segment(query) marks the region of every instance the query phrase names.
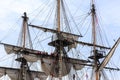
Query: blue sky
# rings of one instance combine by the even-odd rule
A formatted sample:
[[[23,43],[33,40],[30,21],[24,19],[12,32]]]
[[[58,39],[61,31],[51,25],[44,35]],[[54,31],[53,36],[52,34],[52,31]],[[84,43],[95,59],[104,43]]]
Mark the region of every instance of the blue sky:
[[[0,41],[2,41],[7,40],[3,38],[10,33],[8,33],[10,29],[14,30],[10,32],[14,32],[16,27],[13,27],[17,20],[21,20],[21,15],[22,17],[23,12],[27,12],[30,13],[34,11],[35,9],[39,7],[39,5],[44,3],[45,4],[44,2],[48,0],[46,0],[18,0],[2,0],[0,3],[0,34],[3,34],[1,35],[0,36]],[[106,30],[106,33],[108,37],[109,42],[110,40],[110,45],[113,45],[114,43],[113,39],[114,40],[117,40],[120,35],[120,0],[96,0],[97,8],[100,15],[102,19],[102,25],[104,26],[104,30]],[[82,1],[78,0],[77,0],[76,1],[80,1],[81,4],[83,3],[81,2],[87,2],[90,0],[80,0]],[[117,52],[115,56],[117,56],[120,50],[117,50],[120,49],[120,47],[119,45],[116,52]],[[73,5],[70,6],[75,6],[77,2],[74,1],[76,0],[72,0],[70,1],[73,1]]]

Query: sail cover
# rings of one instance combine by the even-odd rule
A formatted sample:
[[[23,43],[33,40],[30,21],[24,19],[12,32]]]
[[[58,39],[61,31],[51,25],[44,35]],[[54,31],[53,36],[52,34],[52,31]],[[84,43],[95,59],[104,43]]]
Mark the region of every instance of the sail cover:
[[[20,69],[10,68],[0,67],[0,77],[2,77],[4,75],[8,75],[11,79],[12,80],[19,80],[20,73]],[[41,80],[46,80],[47,77],[44,72],[30,71],[31,72],[27,73],[27,80],[31,80],[31,79],[30,79],[28,78],[32,78],[32,80],[33,80],[36,78],[40,79]],[[27,70],[27,72],[28,72],[28,71]],[[29,74],[30,74],[30,75],[29,76]]]

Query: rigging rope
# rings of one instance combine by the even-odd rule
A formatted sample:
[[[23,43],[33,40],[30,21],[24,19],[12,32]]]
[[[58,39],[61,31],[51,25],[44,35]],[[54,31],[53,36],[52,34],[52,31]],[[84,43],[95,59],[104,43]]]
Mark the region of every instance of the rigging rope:
[[[50,4],[48,5],[52,5],[48,7],[51,8],[47,11],[49,12],[46,16],[45,20],[47,20],[41,25],[46,25],[50,19],[51,22],[51,19],[52,17],[51,16],[55,7],[52,6],[55,6]],[[50,18],[50,17],[51,17],[51,18]]]
[[[35,33],[37,31],[34,31],[34,33],[36,36],[35,36],[33,44],[35,45],[35,43],[36,39],[39,40],[36,42],[40,44],[41,48],[45,51],[44,47],[41,45],[42,44],[38,42],[40,42],[39,39],[38,39],[37,38],[38,38],[39,34],[38,36],[39,32],[36,34]],[[40,36],[44,33],[43,31],[40,35]],[[39,46],[36,46],[38,45],[34,46],[35,48]]]
[[[50,0],[47,0],[45,3],[47,4],[46,5],[41,5],[31,13],[28,14],[32,15],[32,13],[36,12],[34,11],[38,11],[38,12],[35,16],[30,22],[31,23],[34,21],[36,21],[34,20],[40,16],[38,15],[42,16],[43,15],[42,12],[44,12],[47,8],[47,6],[45,6],[48,5],[50,2]],[[40,9],[39,11],[37,10]],[[40,14],[41,13],[41,15]]]
[[[69,14],[71,19],[75,26],[74,27],[76,28],[80,35],[81,35],[81,32],[80,32],[78,27],[70,11],[65,1],[64,3],[66,6],[66,10],[67,10]]]

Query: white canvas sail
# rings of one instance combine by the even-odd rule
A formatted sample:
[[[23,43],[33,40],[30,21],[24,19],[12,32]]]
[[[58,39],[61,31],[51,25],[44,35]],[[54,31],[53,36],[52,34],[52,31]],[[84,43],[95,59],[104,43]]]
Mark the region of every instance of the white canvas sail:
[[[21,53],[24,58],[29,62],[36,62],[39,58],[35,55],[34,54],[36,54],[40,52],[40,51],[29,49],[26,48],[24,49],[21,47],[16,46],[7,44],[4,44],[4,47],[7,54],[13,54],[11,53],[17,54]],[[30,53],[34,53],[33,54],[29,54]],[[30,55],[25,55],[28,54]],[[24,52],[23,53],[23,51],[24,51]]]
[[[11,79],[12,80],[18,80],[20,76],[20,69],[12,68],[10,68],[0,67],[0,75],[1,73],[0,77],[2,77],[4,75],[8,75]],[[31,80],[30,78],[34,78],[32,80],[35,79],[35,78],[39,78],[40,80],[44,80],[48,77],[44,74],[46,73],[34,71],[29,71],[29,73],[27,73],[27,78],[26,76],[27,80]]]
[[[42,58],[41,61],[42,68],[44,72],[48,75],[51,75],[55,77],[59,77],[59,71],[58,73],[59,69],[59,61],[55,58],[51,58],[53,57],[49,58]],[[87,62],[88,61],[74,59],[70,58],[63,58],[62,63],[62,76],[63,76],[67,75],[70,71],[72,66],[73,66],[75,70],[80,70],[84,67]]]

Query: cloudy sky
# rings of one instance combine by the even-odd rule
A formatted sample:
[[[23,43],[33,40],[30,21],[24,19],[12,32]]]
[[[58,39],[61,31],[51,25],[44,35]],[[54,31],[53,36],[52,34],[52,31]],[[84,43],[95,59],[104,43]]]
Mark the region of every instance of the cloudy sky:
[[[20,18],[23,13],[23,12],[27,12],[29,13],[33,12],[36,8],[38,8],[40,4],[44,4],[43,3],[48,0],[46,0],[42,1],[44,0],[4,0],[0,2],[0,22],[1,26],[0,27],[0,31],[3,32],[5,31],[6,33],[7,29],[8,29],[12,26],[13,26],[16,21]],[[105,27],[110,29],[106,29],[106,31],[112,33],[111,36],[115,38],[113,39],[117,39],[120,35],[119,26],[120,28],[120,4],[119,6],[120,1],[118,0],[112,1],[114,0],[96,0],[97,6],[97,8],[99,12],[103,22],[102,23],[106,26],[108,27]],[[81,0],[81,2],[82,4],[82,1],[85,1],[83,0]],[[86,1],[90,1],[88,0],[86,0]],[[73,1],[75,0],[70,0]],[[75,2],[74,5],[76,4]],[[1,37],[3,37],[2,35]]]
[[[41,4],[45,6],[47,5],[45,5],[48,0],[2,0],[0,3],[0,31],[2,35],[0,35],[0,41],[4,42],[4,40],[8,40],[7,36],[8,37],[11,31],[11,34],[12,32],[13,34],[16,28],[16,24],[18,23],[20,22],[17,22],[22,20],[21,17],[23,14],[23,12],[27,12],[29,14],[33,12],[39,7],[40,7]],[[108,33],[108,39],[112,39],[109,41],[111,41],[111,45],[115,44],[113,40],[117,40],[120,35],[120,0],[96,0],[96,4],[97,12],[99,12],[100,17],[104,28],[106,33],[107,35]],[[72,4],[71,5],[72,7],[77,6],[82,5],[80,6],[84,5],[81,3],[85,3],[90,1],[88,0],[79,0],[73,1],[75,0],[71,0]],[[77,1],[81,4],[77,5],[78,2]],[[33,17],[31,16],[29,15],[29,17]],[[20,26],[21,28],[21,25]]]
[[[0,35],[0,41],[4,41],[4,37],[9,34],[10,29],[14,31],[16,27],[17,21],[21,21],[21,17],[23,14],[23,12],[27,12],[28,14],[33,12],[36,9],[42,4],[42,5],[44,4],[45,6],[45,2],[49,1],[47,0],[42,1],[44,0],[4,0],[0,2],[0,33],[1,31],[2,35]],[[96,0],[96,8],[98,9],[97,11],[99,12],[100,16],[102,19],[102,23],[104,26],[104,28],[109,37],[109,39],[116,40],[119,36],[120,38],[120,1],[118,0]],[[70,6],[76,6],[77,5],[77,1],[79,1],[81,6],[83,2],[89,2],[89,0],[76,0],[76,2],[73,0],[70,1],[74,4]],[[112,44],[113,45],[114,41]],[[29,17],[31,17],[30,15]]]
[[[3,41],[4,43],[4,40],[9,31],[11,28],[13,31],[11,32],[14,32],[14,27],[15,29],[14,24],[16,24],[17,20],[21,19],[21,17],[24,11],[25,12],[31,13],[32,12],[42,4],[46,5],[45,4],[45,1],[48,1],[46,0],[1,0],[0,5],[0,34],[3,34],[1,35],[0,36],[0,41]],[[109,41],[116,40],[117,40],[120,35],[120,0],[96,0],[97,8],[99,12],[102,19],[102,23],[105,27],[104,28],[109,37],[109,39],[113,39]],[[79,1],[77,0],[70,0],[74,2],[74,3],[72,4],[76,5],[76,2],[74,1]],[[110,43],[112,44],[110,45],[113,45],[114,41]],[[84,0],[81,0],[81,2],[82,4],[82,1],[86,1]],[[120,51],[120,50],[118,50],[116,51]],[[88,1],[90,0],[86,0],[87,1]],[[120,45],[119,48],[120,49]]]

